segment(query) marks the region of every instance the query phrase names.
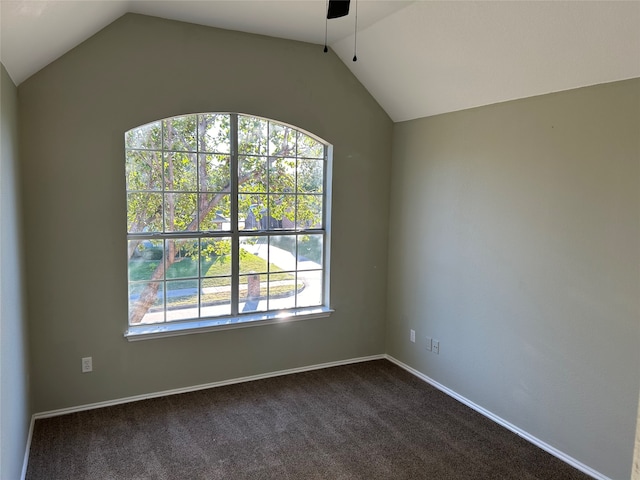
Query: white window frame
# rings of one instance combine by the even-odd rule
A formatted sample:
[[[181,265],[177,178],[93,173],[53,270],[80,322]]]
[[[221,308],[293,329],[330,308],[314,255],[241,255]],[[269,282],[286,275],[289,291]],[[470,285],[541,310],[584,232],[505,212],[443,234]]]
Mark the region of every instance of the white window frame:
[[[127,321],[127,329],[124,334],[129,341],[133,341],[222,330],[327,317],[333,312],[330,306],[330,262],[331,240],[331,198],[333,146],[317,136],[299,127],[263,117],[248,114],[223,112],[203,112],[176,116],[154,121],[147,125],[189,115],[229,115],[231,124],[230,172],[231,176],[231,214],[229,230],[207,231],[136,233],[127,232],[127,240],[146,240],[230,237],[232,246],[231,289],[231,315],[211,317],[200,317],[183,320],[166,321],[166,302],[164,306],[165,321],[161,323],[131,324]],[[244,230],[238,229],[238,199],[240,195],[238,185],[238,169],[240,153],[238,151],[238,116],[252,117],[281,126],[285,126],[310,137],[324,145],[323,225],[323,229],[284,229]],[[300,234],[323,235],[322,286],[322,304],[317,306],[244,313],[238,311],[241,302],[239,298],[239,246],[241,237],[295,236]],[[171,153],[162,143],[161,154]],[[196,157],[200,154],[198,141],[197,143]],[[203,277],[199,271],[197,279],[198,283]],[[202,193],[198,182],[196,193]],[[147,126],[142,125],[130,130],[134,130]],[[161,193],[165,193],[164,181]],[[125,147],[125,153],[130,149]]]

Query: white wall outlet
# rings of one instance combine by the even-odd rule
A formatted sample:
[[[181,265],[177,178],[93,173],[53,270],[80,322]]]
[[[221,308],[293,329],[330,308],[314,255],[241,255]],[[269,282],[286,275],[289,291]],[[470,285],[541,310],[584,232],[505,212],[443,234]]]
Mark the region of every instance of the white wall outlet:
[[[432,351],[432,338],[430,337],[426,337],[425,345],[425,349],[428,351]]]
[[[413,343],[415,343],[415,332],[412,328],[410,331],[410,341]]]
[[[92,357],[86,357],[82,358],[82,373],[85,373],[92,372]]]
[[[433,340],[432,345],[432,350],[435,354],[439,354],[439,340]]]

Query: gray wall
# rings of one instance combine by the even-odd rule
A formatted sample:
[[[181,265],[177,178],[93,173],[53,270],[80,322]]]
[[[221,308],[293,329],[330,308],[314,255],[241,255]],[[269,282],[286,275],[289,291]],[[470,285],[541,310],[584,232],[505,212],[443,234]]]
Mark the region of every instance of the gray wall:
[[[127,14],[20,85],[19,90],[21,144],[24,175],[24,196],[33,406],[37,412],[308,365],[384,353],[388,195],[392,121],[334,54],[324,54],[319,46]],[[125,176],[123,132],[146,122],[178,114],[204,111],[235,111],[268,117],[306,129],[334,145],[333,220],[331,273],[333,317],[320,319],[129,343],[122,337],[127,325]],[[93,356],[93,374],[80,374],[82,356]]]
[[[17,91],[4,66],[0,64],[0,245],[0,479],[19,479],[21,474],[30,420],[28,360],[27,348],[26,319],[24,301],[19,177],[18,166],[18,126]]]
[[[640,480],[640,405],[639,405],[637,422],[634,452],[634,456],[632,476],[632,480]]]
[[[612,479],[630,479],[639,381],[640,349],[640,78],[395,124],[394,135],[390,225],[387,352],[472,401]],[[424,336],[440,339],[440,355],[424,350]],[[417,343],[409,343],[409,328],[417,330]]]

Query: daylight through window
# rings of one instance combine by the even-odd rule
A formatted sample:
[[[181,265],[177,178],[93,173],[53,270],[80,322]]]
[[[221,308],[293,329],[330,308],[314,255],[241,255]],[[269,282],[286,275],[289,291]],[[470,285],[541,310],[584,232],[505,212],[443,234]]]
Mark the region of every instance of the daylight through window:
[[[311,135],[293,127],[262,118],[238,114],[206,113],[168,118],[132,129],[125,134],[126,161],[129,325],[177,323],[195,319],[212,318],[224,324],[265,318],[263,313],[284,311],[298,313],[314,307],[328,307],[328,290],[325,276],[328,250],[328,213],[327,194],[329,146]]]

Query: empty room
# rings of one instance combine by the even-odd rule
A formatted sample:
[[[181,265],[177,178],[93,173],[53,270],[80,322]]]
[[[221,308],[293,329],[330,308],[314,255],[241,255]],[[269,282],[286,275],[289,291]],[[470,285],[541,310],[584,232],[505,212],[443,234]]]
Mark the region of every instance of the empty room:
[[[131,1],[1,0],[0,279],[0,480],[74,479],[560,479],[640,480],[639,402],[640,392],[640,1],[538,2],[350,0]]]

